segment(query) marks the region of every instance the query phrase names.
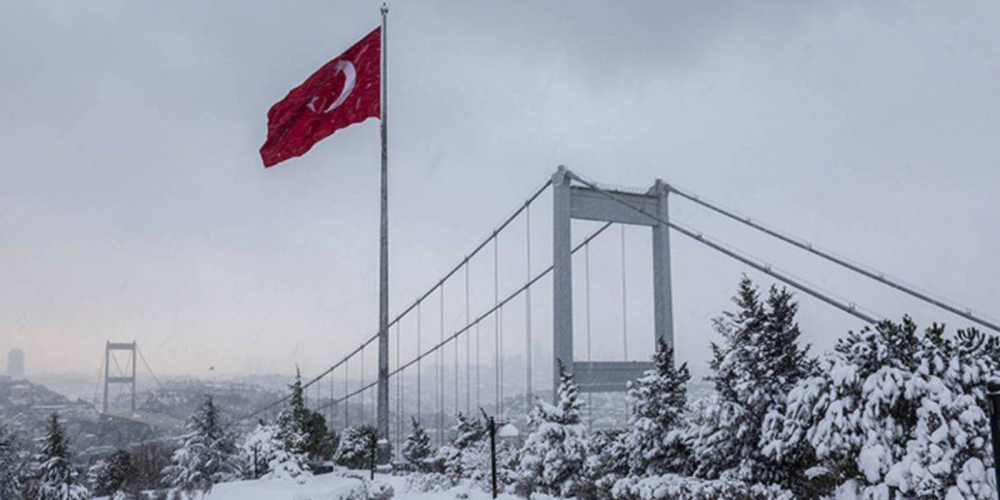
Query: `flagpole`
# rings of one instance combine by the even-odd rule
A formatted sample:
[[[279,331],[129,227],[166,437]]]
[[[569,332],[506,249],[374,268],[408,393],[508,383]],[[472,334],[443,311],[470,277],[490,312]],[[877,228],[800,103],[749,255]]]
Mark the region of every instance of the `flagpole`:
[[[388,376],[389,370],[388,305],[388,236],[387,143],[387,17],[388,8],[384,2],[381,8],[382,23],[381,28],[381,75],[380,84],[381,90],[380,113],[381,153],[381,217],[380,240],[380,282],[379,305],[379,344],[377,420],[378,433],[380,438],[379,455],[379,463],[387,463],[390,457],[388,451],[389,425],[389,397]]]

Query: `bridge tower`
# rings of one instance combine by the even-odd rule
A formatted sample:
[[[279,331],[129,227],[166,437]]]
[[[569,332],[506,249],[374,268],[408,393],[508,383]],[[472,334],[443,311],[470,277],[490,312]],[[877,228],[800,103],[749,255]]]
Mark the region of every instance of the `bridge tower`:
[[[626,390],[627,383],[640,377],[644,371],[653,367],[651,362],[629,361],[607,361],[587,362],[574,360],[573,336],[572,251],[571,222],[576,219],[646,226],[652,228],[654,301],[654,341],[661,339],[673,348],[674,341],[671,282],[669,226],[633,210],[589,187],[572,185],[570,172],[561,165],[553,177],[554,222],[553,253],[554,388],[558,387],[558,366],[560,362],[573,374],[582,392],[620,392]],[[667,185],[659,179],[646,193],[640,194],[615,190],[608,190],[620,199],[663,221],[668,220]]]
[[[130,386],[131,392],[131,410],[130,417],[135,415],[136,403],[136,376],[137,350],[137,345],[135,341],[128,343],[116,343],[107,341],[106,345],[104,363],[104,388],[102,413],[108,414],[109,390],[111,384],[124,384]],[[110,373],[110,363],[113,351],[126,351],[130,353],[125,375],[113,376]]]

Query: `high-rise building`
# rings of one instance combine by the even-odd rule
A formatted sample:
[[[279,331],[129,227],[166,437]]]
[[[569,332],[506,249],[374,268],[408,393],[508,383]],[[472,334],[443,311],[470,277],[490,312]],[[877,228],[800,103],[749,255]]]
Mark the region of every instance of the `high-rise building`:
[[[8,352],[7,374],[10,378],[16,380],[24,378],[25,370],[25,359],[24,352],[20,349],[13,349]]]

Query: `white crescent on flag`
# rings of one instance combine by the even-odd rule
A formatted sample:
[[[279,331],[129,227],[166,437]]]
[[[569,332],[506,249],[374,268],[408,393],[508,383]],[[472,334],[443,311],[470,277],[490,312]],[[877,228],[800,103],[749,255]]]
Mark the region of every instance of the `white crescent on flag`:
[[[318,113],[328,113],[339,107],[347,98],[351,93],[354,88],[356,79],[356,71],[354,65],[349,61],[343,60],[337,62],[334,68],[336,72],[345,74],[345,81],[340,93],[335,101],[321,111],[316,109],[315,102],[319,100],[319,96],[313,96],[307,106],[312,111]]]

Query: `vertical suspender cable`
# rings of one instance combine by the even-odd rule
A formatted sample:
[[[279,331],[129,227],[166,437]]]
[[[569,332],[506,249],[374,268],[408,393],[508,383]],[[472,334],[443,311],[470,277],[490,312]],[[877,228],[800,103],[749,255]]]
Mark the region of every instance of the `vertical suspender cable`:
[[[454,373],[454,410],[456,414],[460,412],[459,380],[460,373],[459,362],[460,343],[457,338],[454,342],[454,367],[453,365]]]
[[[350,426],[349,411],[349,361],[349,357],[345,359],[344,366],[344,428],[346,429]]]
[[[627,306],[627,297],[626,260],[625,225],[621,224],[621,247],[622,265],[621,269],[622,279],[622,316],[623,338],[623,360],[628,362],[628,340],[627,315],[628,311]]]
[[[363,346],[360,352],[360,384],[359,388],[363,389],[365,386],[365,350]],[[359,395],[361,406],[361,423],[365,424],[367,421],[366,398],[365,391],[362,390]]]
[[[396,377],[397,393],[397,401],[396,408],[397,416],[396,449],[397,461],[401,459],[402,437],[403,398],[402,397],[402,382],[403,374],[399,373]],[[396,323],[396,369],[398,370],[401,365],[401,321]]]
[[[525,290],[526,298],[525,302],[526,304],[526,402],[529,411],[533,401],[532,396],[532,332],[531,309],[531,288],[530,286]],[[530,203],[526,205],[526,279],[529,283],[531,279],[531,220]]]
[[[590,257],[589,242],[585,247],[585,301],[586,327],[586,337],[587,359],[588,363],[592,362],[591,321],[591,292],[590,269]],[[588,425],[589,429],[593,429],[593,403],[592,392],[588,391],[587,397],[588,401]]]
[[[437,350],[438,364],[438,374],[437,379],[438,389],[437,393],[438,401],[438,413],[437,417],[438,437],[439,446],[444,445],[444,390],[445,384],[444,377],[445,369],[444,371],[445,353],[443,347]],[[443,345],[444,339],[444,282],[440,287],[440,301],[439,342]]]
[[[421,333],[422,329],[421,324],[422,324],[421,317],[421,302],[417,302],[417,351],[418,355],[417,366],[417,401],[416,416],[418,423],[422,423],[421,404],[422,399],[421,394],[422,383],[421,382],[421,361],[422,357],[419,357],[421,353]]]
[[[498,415],[503,416],[503,393],[504,382],[503,377],[504,373],[503,344],[503,306],[501,305],[498,311],[498,324],[499,346],[499,367],[498,371],[499,379],[498,389],[499,397]]]
[[[482,408],[481,397],[481,346],[480,323],[477,319],[476,326],[476,403],[477,408]]]
[[[100,365],[99,374],[97,379],[97,383],[95,389],[93,403],[96,408],[98,406],[99,392],[105,369],[106,355],[102,360]]]
[[[623,360],[628,362],[628,337],[627,318],[628,314],[627,301],[627,295],[626,264],[627,260],[626,253],[625,230],[625,225],[621,224],[621,247],[622,265],[621,269],[622,279],[622,317],[623,339]],[[624,407],[627,422],[630,414],[630,410],[627,398]]]
[[[499,308],[495,313],[494,317],[495,323],[495,338],[494,375],[495,383],[496,411],[499,416],[500,412],[500,403],[501,399],[500,392],[500,312]],[[498,307],[499,303],[498,284],[499,275],[498,270],[498,238],[494,232],[493,246],[494,248],[494,286],[495,298],[494,307]]]
[[[465,270],[465,301],[466,331],[465,335],[466,345],[466,413],[471,416],[471,336],[468,332],[468,328],[470,324],[470,319],[469,266],[469,261],[466,259]]]

